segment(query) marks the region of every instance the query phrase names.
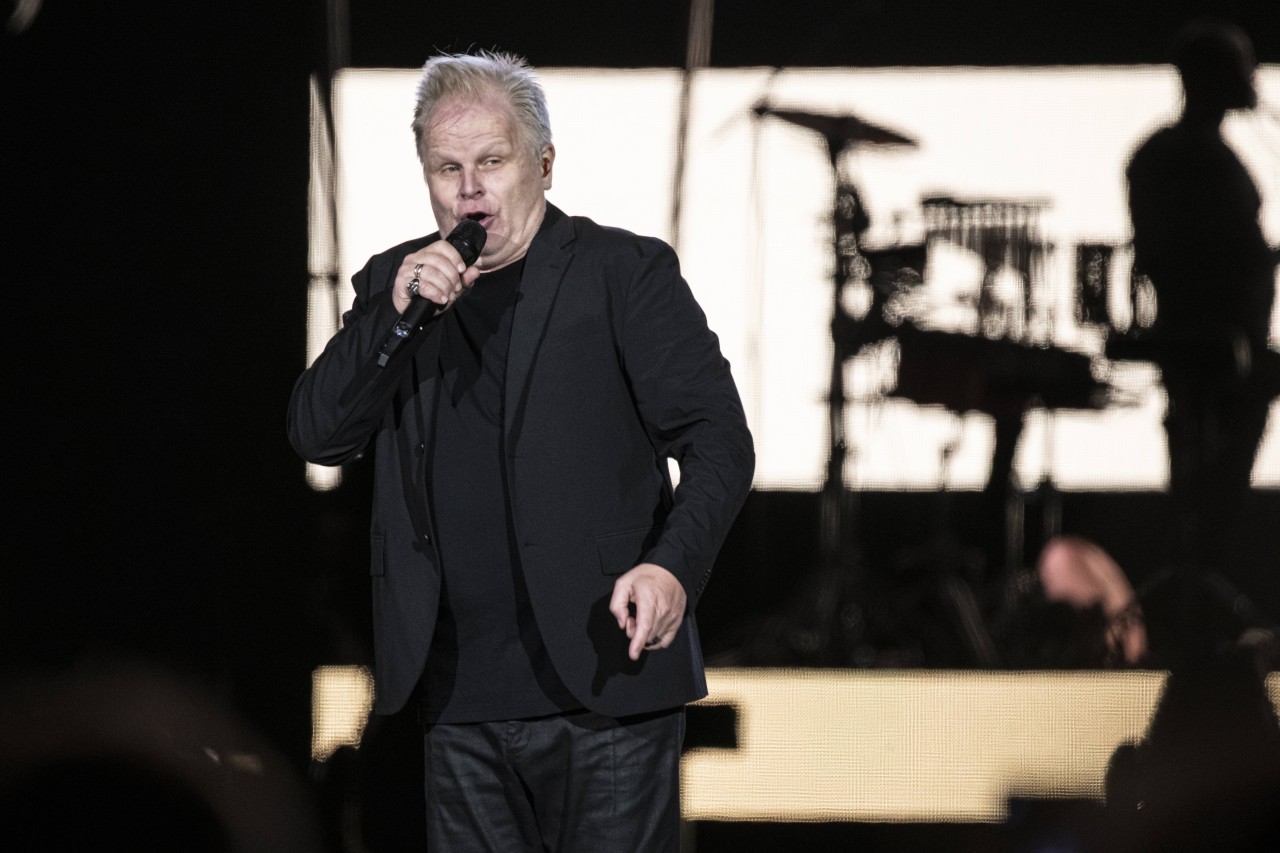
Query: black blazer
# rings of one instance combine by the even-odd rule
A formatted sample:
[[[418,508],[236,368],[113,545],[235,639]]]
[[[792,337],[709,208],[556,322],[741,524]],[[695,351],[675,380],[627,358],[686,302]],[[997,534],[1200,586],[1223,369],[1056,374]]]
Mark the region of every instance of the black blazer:
[[[527,255],[509,344],[504,411],[507,476],[519,553],[535,618],[558,676],[585,707],[614,717],[674,707],[704,696],[707,690],[693,609],[708,580],[718,550],[750,487],[755,462],[752,441],[728,364],[665,243],[569,216],[551,205]],[[378,349],[398,316],[389,295],[403,256],[439,238],[438,234],[406,243],[375,256],[352,278],[357,298],[341,329],[294,387],[289,412],[289,438],[302,457],[317,464],[342,464],[374,442],[374,508],[371,535],[377,697],[374,710],[391,714],[405,705],[421,675],[435,626],[441,575],[430,525],[425,450],[438,383],[439,327],[430,324],[381,369],[376,364]],[[688,612],[672,646],[629,661],[626,638],[607,609],[615,577],[644,561],[670,569],[688,592]],[[680,463],[679,487],[673,494],[666,457]]]

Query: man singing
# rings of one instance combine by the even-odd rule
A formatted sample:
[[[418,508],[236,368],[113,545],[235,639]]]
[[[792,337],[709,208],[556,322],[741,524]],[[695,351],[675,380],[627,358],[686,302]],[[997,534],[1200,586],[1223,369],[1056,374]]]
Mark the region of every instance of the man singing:
[[[679,759],[684,727],[683,705],[707,693],[694,611],[724,538],[750,488],[754,450],[728,364],[679,270],[675,253],[663,242],[571,217],[546,202],[555,156],[544,94],[528,64],[513,55],[484,53],[434,56],[423,68],[412,125],[438,231],[375,255],[353,279],[356,297],[341,329],[295,386],[289,412],[289,438],[302,457],[319,464],[342,464],[373,444],[375,473],[371,544],[378,713],[394,713],[413,700],[424,712],[428,842],[432,850],[675,851],[679,832]],[[446,239],[465,219],[480,223],[487,237],[474,266]],[[433,302],[425,325],[388,356],[384,345],[400,318]],[[667,459],[679,463],[679,488],[672,490]]]

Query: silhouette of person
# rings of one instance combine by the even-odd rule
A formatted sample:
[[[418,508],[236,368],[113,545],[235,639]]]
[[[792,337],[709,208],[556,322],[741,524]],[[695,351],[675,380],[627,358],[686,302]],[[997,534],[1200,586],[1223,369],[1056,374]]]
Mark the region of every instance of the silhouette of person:
[[[1136,272],[1149,278],[1156,294],[1157,313],[1151,336],[1169,402],[1165,424],[1169,457],[1169,490],[1187,551],[1202,563],[1215,564],[1232,538],[1230,522],[1236,518],[1249,487],[1255,452],[1265,429],[1271,393],[1258,378],[1257,365],[1265,360],[1275,285],[1274,258],[1259,225],[1260,196],[1248,172],[1220,134],[1225,113],[1258,105],[1253,83],[1255,60],[1249,36],[1231,24],[1199,21],[1184,28],[1175,41],[1172,58],[1182,80],[1184,103],[1180,119],[1147,138],[1135,152],[1126,170]]]
[[[1264,674],[1275,662],[1276,636],[1248,601],[1218,573],[1184,570],[1164,570],[1145,585],[1140,595],[1154,666],[1169,671],[1161,697],[1143,738],[1120,745],[1112,755],[1106,777],[1106,810],[1111,830],[1109,850],[1125,853],[1214,850],[1248,852],[1280,849],[1280,722],[1269,699]]]

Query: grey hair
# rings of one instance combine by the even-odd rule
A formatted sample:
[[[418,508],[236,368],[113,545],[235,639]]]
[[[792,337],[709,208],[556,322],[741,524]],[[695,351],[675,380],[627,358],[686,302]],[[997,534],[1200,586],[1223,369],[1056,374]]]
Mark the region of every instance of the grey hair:
[[[534,159],[540,158],[543,150],[552,143],[550,120],[545,94],[532,68],[525,59],[514,54],[499,52],[481,51],[475,54],[443,54],[430,58],[423,67],[418,86],[412,127],[419,159],[424,157],[424,139],[435,109],[445,100],[458,97],[473,101],[480,101],[496,93],[504,97],[511,109],[524,142],[530,146]]]

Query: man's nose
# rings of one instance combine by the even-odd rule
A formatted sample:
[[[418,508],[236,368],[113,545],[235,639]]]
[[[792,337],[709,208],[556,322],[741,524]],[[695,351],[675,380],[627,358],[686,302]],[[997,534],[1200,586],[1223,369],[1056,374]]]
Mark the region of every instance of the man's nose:
[[[462,173],[462,179],[460,185],[460,195],[465,198],[471,198],[483,194],[483,186],[480,176],[479,171],[474,169],[464,169]]]

